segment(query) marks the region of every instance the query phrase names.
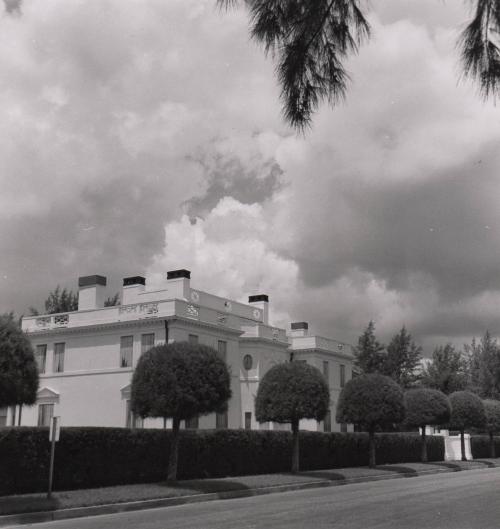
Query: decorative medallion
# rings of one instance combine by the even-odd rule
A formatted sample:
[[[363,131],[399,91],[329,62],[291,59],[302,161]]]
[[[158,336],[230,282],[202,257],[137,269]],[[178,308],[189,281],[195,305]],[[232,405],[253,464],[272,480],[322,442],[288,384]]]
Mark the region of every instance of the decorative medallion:
[[[254,309],[253,311],[253,315],[255,319],[259,319],[261,318],[261,314],[259,310],[258,309]]]

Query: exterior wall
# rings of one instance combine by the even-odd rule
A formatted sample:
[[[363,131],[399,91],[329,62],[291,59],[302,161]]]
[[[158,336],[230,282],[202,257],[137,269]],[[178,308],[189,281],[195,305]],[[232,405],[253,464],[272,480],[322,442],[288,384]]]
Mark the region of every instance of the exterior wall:
[[[141,335],[154,333],[154,345],[177,341],[188,341],[195,335],[199,343],[218,349],[219,340],[226,343],[226,360],[231,376],[232,396],[228,404],[228,428],[272,429],[287,430],[291,426],[268,423],[260,424],[256,421],[254,403],[260,380],[272,366],[290,360],[292,351],[296,360],[305,360],[322,371],[324,360],[329,362],[330,377],[332,430],[339,430],[340,426],[335,423],[335,408],[340,390],[340,364],[346,365],[346,381],[352,377],[352,359],[347,352],[342,353],[343,344],[323,338],[305,335],[288,338],[285,330],[267,324],[268,307],[266,300],[247,305],[192,289],[188,278],[183,277],[168,281],[166,288],[160,291],[147,291],[142,283],[127,285],[121,295],[127,304],[115,307],[91,308],[84,304],[86,309],[64,314],[23,318],[23,328],[28,334],[34,348],[43,344],[47,346],[45,372],[40,375],[39,399],[35,406],[22,408],[22,425],[37,426],[40,404],[54,404],[54,415],[60,415],[62,426],[110,426],[125,427],[130,420],[127,416],[127,402],[130,398],[130,385],[133,371],[141,354]],[[125,336],[133,336],[132,366],[120,367],[120,339]],[[55,343],[65,343],[64,370],[60,373],[53,373]],[[199,417],[199,428],[216,428],[216,414]],[[315,421],[301,421],[301,428],[323,431],[324,425]],[[142,426],[163,428],[163,419],[144,419]],[[252,358],[252,365],[248,370],[244,360],[249,354]],[[7,418],[7,424],[11,424],[11,412]],[[172,427],[169,419],[165,426]]]

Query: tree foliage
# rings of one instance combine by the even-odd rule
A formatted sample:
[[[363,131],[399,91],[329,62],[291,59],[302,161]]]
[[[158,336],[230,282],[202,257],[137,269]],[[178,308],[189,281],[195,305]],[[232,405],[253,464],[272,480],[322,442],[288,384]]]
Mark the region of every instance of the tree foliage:
[[[131,389],[131,410],[142,417],[169,417],[173,419],[173,437],[169,462],[168,479],[176,480],[177,472],[178,435],[181,420],[186,420],[202,415],[224,410],[231,395],[229,372],[225,363],[214,349],[204,345],[194,345],[187,342],[175,342],[171,344],[156,346],[142,355],[133,374]]]
[[[483,398],[497,399],[500,398],[500,347],[497,342],[487,330],[479,342],[473,339],[471,345],[466,345],[465,349],[468,356],[468,389],[476,393]]]
[[[417,372],[422,356],[422,349],[413,342],[411,335],[403,325],[399,333],[393,336],[392,340],[387,347],[387,353],[384,360],[383,369],[383,373],[391,378],[404,388],[413,387],[420,377]]]
[[[500,2],[496,0],[474,0],[473,5],[473,18],[461,34],[459,42],[463,72],[464,77],[470,77],[478,83],[480,92],[485,99],[491,96],[497,97],[500,87],[500,50],[499,46],[500,24]]]
[[[494,434],[500,432],[500,401],[491,399],[483,400],[486,420],[485,424],[485,428],[489,435],[490,441],[490,457],[495,458],[496,456]]]
[[[32,347],[28,339],[19,327],[12,315],[1,315],[0,320],[0,407],[26,404],[30,405],[35,403],[39,382],[38,371]]]
[[[260,383],[255,402],[256,419],[260,422],[272,421],[280,423],[290,423],[304,418],[322,420],[327,412],[329,405],[329,389],[322,374],[317,368],[302,362],[290,362],[273,366],[264,376]]]
[[[484,399],[483,402],[485,413],[486,420],[485,424],[485,428],[488,433],[495,433],[500,432],[500,401],[491,399]]]
[[[483,403],[479,397],[473,393],[468,391],[458,391],[449,395],[452,411],[450,418],[450,428],[462,431],[469,428],[480,428],[484,427],[486,421],[485,410]]]
[[[421,385],[441,391],[447,395],[456,391],[464,390],[467,386],[467,366],[465,361],[461,352],[456,350],[451,344],[437,347],[433,352],[431,361],[423,368],[421,378]]]
[[[292,0],[243,0],[250,14],[250,32],[253,39],[263,46],[266,54],[270,53],[276,59],[276,73],[280,86],[285,120],[300,131],[311,124],[313,113],[324,99],[333,105],[344,99],[349,78],[344,65],[346,59],[357,52],[361,43],[370,37],[371,31],[366,15],[368,3],[357,0],[318,0],[314,1]],[[472,19],[460,36],[458,44],[461,56],[463,77],[472,79],[478,83],[480,92],[485,98],[498,95],[500,87],[500,2],[496,0],[471,0],[473,11]],[[239,4],[239,0],[217,0],[218,6],[227,7]]]
[[[422,427],[426,425],[440,425],[448,423],[450,419],[451,409],[449,400],[444,393],[438,390],[423,388],[411,389],[405,392],[406,413],[406,417],[405,421],[408,425]]]
[[[373,321],[370,321],[362,335],[358,339],[358,345],[354,348],[355,365],[362,374],[379,373],[384,370],[385,356],[385,346],[377,341],[375,334],[375,325]]]
[[[421,428],[421,461],[426,463],[428,459],[427,454],[426,425],[438,425],[447,423],[450,420],[451,408],[449,400],[444,393],[438,390],[423,388],[409,389],[405,394],[406,416],[405,422],[411,426],[417,426]]]
[[[337,407],[337,423],[352,423],[360,425],[368,430],[370,438],[370,466],[374,467],[376,463],[374,434],[377,427],[393,423],[399,423],[404,420],[405,414],[404,394],[400,386],[393,380],[386,376],[378,374],[365,374],[350,380],[343,389],[340,395]]]
[[[251,37],[263,46],[266,54],[270,53],[276,60],[276,71],[280,85],[284,116],[287,122],[299,129],[309,126],[314,112],[323,99],[334,105],[345,96],[349,78],[344,65],[346,58],[352,53],[356,53],[360,44],[370,33],[370,27],[360,7],[360,0],[317,0],[313,2],[305,2],[301,0],[244,0],[250,13]],[[238,3],[234,0],[218,0],[219,6],[227,6]]]
[[[299,470],[299,440],[298,431],[299,421],[304,418],[322,420],[328,411],[330,398],[328,385],[320,371],[314,367],[302,362],[290,362],[273,366],[264,376],[260,382],[255,402],[256,419],[260,422],[274,421],[280,423],[291,423],[293,436],[292,471],[295,472]]]

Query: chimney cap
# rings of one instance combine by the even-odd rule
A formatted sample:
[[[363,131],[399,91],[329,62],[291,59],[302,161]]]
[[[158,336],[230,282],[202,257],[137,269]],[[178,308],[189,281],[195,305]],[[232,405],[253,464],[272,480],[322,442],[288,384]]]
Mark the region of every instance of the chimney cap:
[[[78,285],[80,288],[83,287],[93,286],[97,285],[106,286],[107,282],[107,278],[103,276],[99,275],[93,275],[89,276],[85,276],[79,277],[78,281]]]
[[[144,277],[140,276],[134,276],[132,277],[128,277],[123,279],[123,286],[129,286],[136,285],[141,284],[139,285],[144,285],[146,284],[146,280]]]
[[[291,330],[308,330],[308,322],[292,322],[291,325]]]
[[[190,279],[190,274],[192,273],[188,270],[184,269],[179,270],[168,271],[167,274],[167,280],[179,278],[185,278]]]
[[[262,301],[267,302],[269,302],[269,298],[268,295],[264,294],[260,294],[258,295],[253,295],[249,296],[248,301],[250,303]]]

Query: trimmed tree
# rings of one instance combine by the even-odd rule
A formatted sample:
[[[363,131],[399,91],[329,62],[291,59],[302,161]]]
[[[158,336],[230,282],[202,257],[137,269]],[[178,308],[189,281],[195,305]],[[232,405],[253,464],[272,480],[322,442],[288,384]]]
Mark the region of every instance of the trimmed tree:
[[[464,437],[465,429],[475,427],[480,428],[484,427],[486,420],[484,405],[481,399],[476,395],[467,391],[458,391],[450,394],[449,398],[452,409],[450,420],[450,428],[459,430],[461,435],[461,456],[462,461],[466,461],[465,446],[465,441]]]
[[[131,410],[142,417],[172,418],[172,433],[167,474],[167,479],[174,482],[177,478],[177,467],[180,421],[224,410],[231,395],[230,382],[230,375],[226,365],[215,350],[208,346],[191,344],[187,342],[175,342],[171,344],[156,346],[142,355],[134,372],[131,387]]]
[[[375,439],[375,432],[378,427],[393,423],[399,423],[404,420],[405,414],[404,394],[400,386],[390,378],[379,374],[365,374],[348,381],[340,395],[337,410],[336,420],[340,423],[354,423],[366,428],[369,434],[369,466],[373,468],[376,464]]]
[[[300,467],[299,460],[299,420],[304,419],[315,419],[319,421],[324,418],[329,408],[329,389],[324,377],[318,369],[303,362],[290,362],[273,366],[264,376],[259,385],[255,403],[256,419],[260,422],[274,421],[280,423],[291,423],[293,440],[292,461],[292,472],[298,472]]]
[[[35,404],[39,381],[38,371],[32,347],[28,339],[19,326],[14,320],[12,315],[0,315],[0,407],[14,406],[26,404],[30,405]]]
[[[490,438],[490,457],[495,458],[496,456],[494,437],[494,434],[500,432],[500,401],[491,399],[483,400],[484,409],[485,409],[486,422],[485,426]]]
[[[423,463],[428,461],[427,454],[426,425],[438,425],[448,423],[450,419],[451,409],[450,403],[445,394],[438,390],[422,388],[420,389],[412,389],[405,392],[406,418],[405,422],[409,425],[420,427],[422,432],[421,437],[421,459]]]

